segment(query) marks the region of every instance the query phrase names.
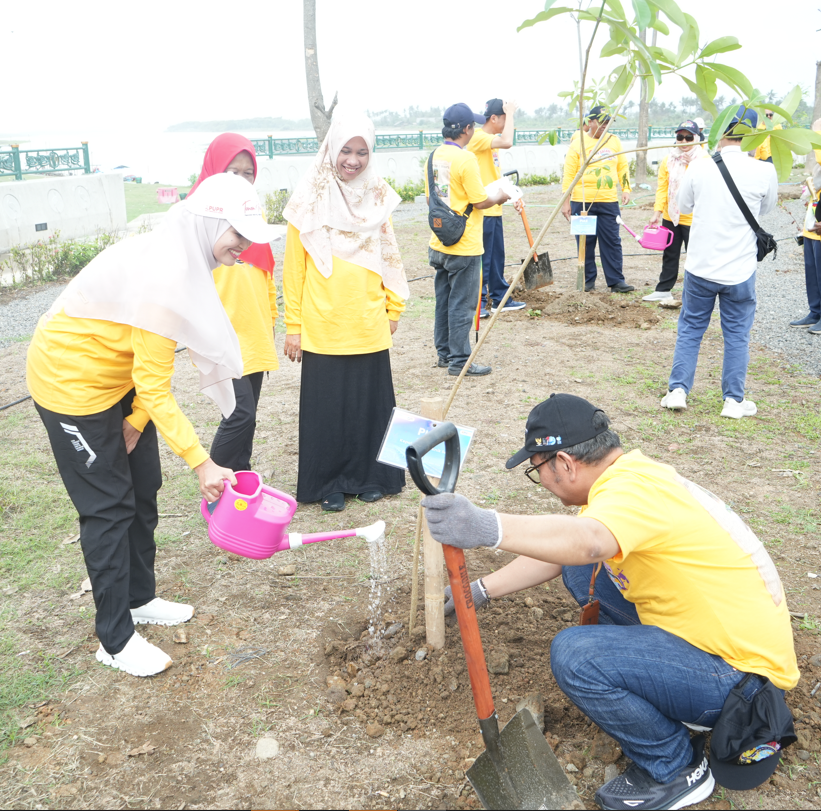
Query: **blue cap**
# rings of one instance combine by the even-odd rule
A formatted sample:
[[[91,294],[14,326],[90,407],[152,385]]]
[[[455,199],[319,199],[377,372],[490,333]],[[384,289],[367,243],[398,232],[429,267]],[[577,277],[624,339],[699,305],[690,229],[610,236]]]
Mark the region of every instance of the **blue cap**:
[[[487,119],[482,115],[473,113],[469,106],[463,103],[457,103],[447,108],[443,116],[443,120],[446,124],[464,127],[474,123],[485,124]]]
[[[756,129],[758,122],[758,115],[756,111],[741,105],[736,112],[732,120],[728,125],[724,134],[737,124],[742,123],[748,126],[752,129]]]

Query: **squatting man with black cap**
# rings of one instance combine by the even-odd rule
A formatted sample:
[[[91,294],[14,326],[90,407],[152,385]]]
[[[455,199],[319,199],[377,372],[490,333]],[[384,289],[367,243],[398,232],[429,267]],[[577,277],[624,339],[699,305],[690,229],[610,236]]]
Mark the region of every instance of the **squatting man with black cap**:
[[[799,678],[784,590],[771,558],[748,526],[716,496],[679,475],[671,466],[648,459],[638,449],[625,453],[604,412],[578,396],[557,393],[534,408],[527,420],[525,446],[507,462],[508,470],[530,459],[525,474],[559,498],[563,505],[582,507],[579,515],[505,515],[478,507],[459,494],[441,494],[423,499],[431,534],[438,542],[464,548],[493,547],[520,555],[512,563],[472,584],[475,605],[560,577],[577,602],[586,605],[593,577],[600,612],[598,623],[562,630],[551,643],[550,664],[557,683],[579,709],[616,740],[632,762],[626,771],[597,790],[596,800],[603,809],[680,808],[709,798],[715,783],[714,772],[726,787],[750,788],[766,780],[779,761],[777,751],[795,740],[782,691],[795,687]],[[745,728],[744,750],[716,746],[721,728]],[[711,759],[718,753],[725,761],[707,764],[704,735],[690,736],[690,728],[700,732],[714,727]],[[755,708],[767,721],[760,723],[738,717],[740,707]]]

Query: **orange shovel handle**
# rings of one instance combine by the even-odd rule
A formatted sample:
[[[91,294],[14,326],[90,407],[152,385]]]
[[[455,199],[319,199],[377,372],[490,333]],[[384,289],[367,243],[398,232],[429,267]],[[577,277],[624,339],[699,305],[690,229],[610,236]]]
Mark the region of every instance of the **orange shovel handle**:
[[[523,204],[520,209],[520,212],[525,229],[529,244],[532,248],[534,242],[527,218],[524,208]],[[534,251],[534,261],[538,261],[538,256]]]
[[[453,598],[471,685],[479,720],[485,720],[491,717],[495,712],[488,673],[472,596],[470,579],[467,571],[463,549],[443,544],[444,556]]]

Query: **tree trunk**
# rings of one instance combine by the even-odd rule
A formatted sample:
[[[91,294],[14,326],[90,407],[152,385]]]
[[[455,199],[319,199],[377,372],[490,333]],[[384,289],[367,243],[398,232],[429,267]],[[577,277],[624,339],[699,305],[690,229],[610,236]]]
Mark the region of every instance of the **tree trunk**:
[[[306,77],[311,120],[319,143],[323,142],[328,131],[333,110],[338,102],[336,93],[330,108],[326,111],[324,104],[319,72],[316,39],[316,0],[303,0],[303,14],[304,34]]]
[[[643,79],[640,86],[639,120],[638,125],[637,148],[648,147],[649,114],[648,107],[648,92],[647,81]],[[646,183],[647,177],[647,151],[636,152],[636,171],[635,184]],[[646,30],[640,32],[639,36],[643,42],[646,42]],[[652,45],[655,46],[657,33],[654,29]]]
[[[812,124],[821,117],[821,61],[816,62],[816,71],[815,94],[813,113],[813,118]],[[805,157],[805,167],[808,173],[812,173],[817,164],[814,151],[812,151]]]

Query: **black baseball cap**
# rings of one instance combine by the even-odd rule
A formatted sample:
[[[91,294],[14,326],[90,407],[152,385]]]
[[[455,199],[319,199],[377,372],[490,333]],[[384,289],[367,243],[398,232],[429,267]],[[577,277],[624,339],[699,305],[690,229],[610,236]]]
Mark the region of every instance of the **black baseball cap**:
[[[785,702],[783,695],[767,678],[749,673],[733,689],[726,700],[711,737],[710,769],[718,784],[732,790],[748,790],[763,784],[773,773],[781,760],[780,751],[797,740],[791,713]]]
[[[683,122],[676,128],[676,132],[681,131],[685,131],[690,133],[697,137],[700,136],[700,132],[699,128],[697,124],[694,120],[688,120]]]
[[[604,107],[600,105],[596,105],[590,110],[587,116],[587,120],[594,120],[606,122],[610,119],[610,115],[606,112]]]
[[[457,125],[461,127],[465,127],[476,122],[482,124],[486,123],[485,116],[473,113],[470,107],[463,103],[457,103],[447,108],[443,116],[443,120],[446,125]]]
[[[554,393],[546,400],[536,406],[529,414],[525,431],[525,446],[507,461],[506,468],[511,469],[520,464],[535,453],[551,450],[561,450],[591,439],[607,430],[607,427],[593,428],[593,415],[603,411],[581,397],[564,393]]]
[[[503,99],[495,98],[487,101],[484,113],[485,118],[488,119],[493,115],[501,116],[505,114],[503,107]]]

